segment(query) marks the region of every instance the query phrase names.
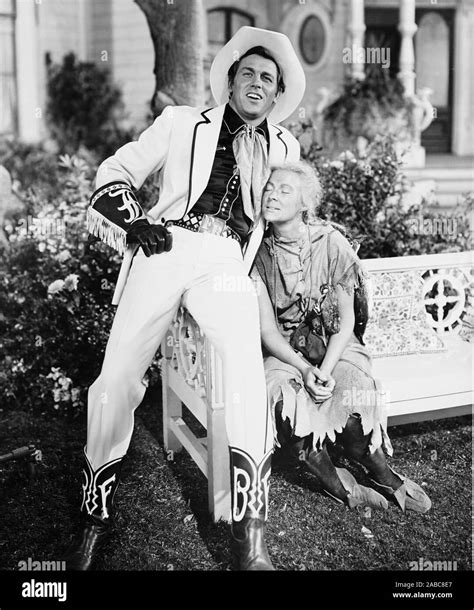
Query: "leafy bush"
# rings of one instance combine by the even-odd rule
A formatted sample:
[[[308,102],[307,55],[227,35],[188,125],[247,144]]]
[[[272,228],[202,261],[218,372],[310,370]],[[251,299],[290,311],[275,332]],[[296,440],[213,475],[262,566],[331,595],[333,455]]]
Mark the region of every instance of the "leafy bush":
[[[43,144],[29,144],[13,139],[2,139],[0,143],[0,162],[11,174],[14,185],[21,189],[20,184],[33,186],[36,193],[42,200],[51,200],[57,196],[59,186],[58,182],[57,161],[57,155],[44,149]],[[29,188],[22,188],[26,193]]]
[[[118,147],[132,139],[133,133],[120,129],[116,115],[122,107],[120,89],[112,83],[109,71],[104,68],[98,68],[93,62],[77,62],[74,53],[69,53],[63,59],[62,64],[54,64],[48,61],[48,78],[47,89],[48,95],[47,114],[50,131],[59,145],[62,152],[73,153],[83,146],[98,153],[100,159],[113,154]]]
[[[84,411],[87,389],[99,372],[115,308],[110,304],[121,257],[101,242],[88,238],[85,228],[85,214],[93,187],[91,181],[96,172],[82,158],[62,156],[60,167],[54,178],[59,186],[56,196],[46,203],[30,186],[23,194],[28,203],[29,215],[17,226],[6,227],[10,237],[10,247],[0,267],[0,388],[2,407],[10,409],[20,407],[25,410],[76,415]],[[157,378],[156,365],[148,373],[153,381]]]
[[[472,197],[467,196],[462,204],[443,216],[427,206],[425,200],[414,204],[405,203],[411,185],[400,169],[400,163],[394,149],[394,138],[390,136],[377,136],[359,159],[350,151],[342,152],[337,159],[331,160],[321,154],[319,147],[315,144],[307,149],[303,156],[317,169],[324,191],[319,213],[321,217],[337,222],[347,227],[350,233],[362,243],[359,254],[363,258],[389,257],[428,253],[462,251],[470,249],[469,211],[472,207]],[[454,230],[423,230],[430,225],[452,226]]]

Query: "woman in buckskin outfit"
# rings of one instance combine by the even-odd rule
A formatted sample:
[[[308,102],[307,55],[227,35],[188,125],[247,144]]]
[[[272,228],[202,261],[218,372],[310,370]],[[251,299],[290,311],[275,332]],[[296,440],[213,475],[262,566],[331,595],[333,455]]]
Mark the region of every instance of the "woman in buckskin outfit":
[[[403,508],[426,513],[431,504],[426,494],[416,483],[395,472],[388,466],[385,453],[393,454],[386,427],[386,415],[371,372],[371,357],[363,341],[368,311],[364,271],[354,249],[344,235],[343,228],[315,217],[315,211],[321,198],[321,187],[315,171],[306,162],[280,164],[273,168],[262,198],[262,213],[269,226],[256,257],[251,275],[256,283],[259,300],[261,328],[268,396],[277,444],[298,443],[302,459],[330,496],[352,508],[359,505],[388,508],[387,497]],[[368,471],[375,489],[361,486],[347,469],[334,467],[327,450],[328,441],[341,444],[347,458],[360,462]]]

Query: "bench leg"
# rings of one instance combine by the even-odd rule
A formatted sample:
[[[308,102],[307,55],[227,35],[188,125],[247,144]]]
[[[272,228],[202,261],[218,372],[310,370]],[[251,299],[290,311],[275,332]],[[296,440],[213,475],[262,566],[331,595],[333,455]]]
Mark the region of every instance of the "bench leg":
[[[225,414],[223,405],[208,407],[207,432],[207,438],[208,460],[207,464],[208,474],[208,494],[209,510],[212,515],[215,522],[222,520],[230,522],[231,518],[230,471],[228,442],[225,424]]]
[[[174,452],[179,452],[182,448],[182,444],[170,428],[170,421],[172,417],[182,417],[182,402],[172,389],[168,386],[168,378],[167,371],[168,363],[165,363],[162,372],[162,395],[163,417],[163,431],[164,447],[169,460],[174,460]]]

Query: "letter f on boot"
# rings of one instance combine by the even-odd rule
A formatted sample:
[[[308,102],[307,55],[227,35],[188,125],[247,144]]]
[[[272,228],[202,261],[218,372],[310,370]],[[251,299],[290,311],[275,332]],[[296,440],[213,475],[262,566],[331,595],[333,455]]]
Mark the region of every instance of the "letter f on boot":
[[[94,473],[86,454],[85,455],[85,466],[83,472],[85,478],[85,482],[83,486],[83,500],[81,508],[81,512],[85,512],[90,516],[94,516],[107,521],[111,515],[109,514],[112,504],[114,495],[118,485],[122,459],[121,457],[104,465]]]
[[[238,448],[230,447],[231,482],[232,496],[232,534],[233,542],[232,547],[234,559],[239,570],[250,571],[275,570],[269,557],[264,537],[265,533],[265,522],[267,517],[268,503],[269,478],[271,470],[271,461],[272,451],[269,451],[258,465],[249,454]]]
[[[123,458],[119,458],[105,464],[94,472],[84,450],[85,463],[83,471],[84,483],[82,487],[83,495],[81,510],[83,521],[82,527],[78,537],[67,551],[64,558],[67,570],[76,570],[83,571],[90,570],[100,551],[109,538],[112,530],[112,509],[114,496],[118,485]]]

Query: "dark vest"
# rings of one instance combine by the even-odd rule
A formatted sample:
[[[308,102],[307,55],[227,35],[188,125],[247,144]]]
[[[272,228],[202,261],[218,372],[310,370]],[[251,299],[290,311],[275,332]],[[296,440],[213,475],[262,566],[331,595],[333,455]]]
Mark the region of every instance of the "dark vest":
[[[253,221],[244,212],[240,188],[240,178],[233,150],[233,140],[236,134],[245,123],[237,113],[227,103],[224,113],[212,168],[208,183],[203,193],[193,207],[192,212],[214,215],[226,221],[227,225],[232,229],[245,241]],[[257,128],[266,136],[267,144],[269,144],[269,136],[266,118]]]

